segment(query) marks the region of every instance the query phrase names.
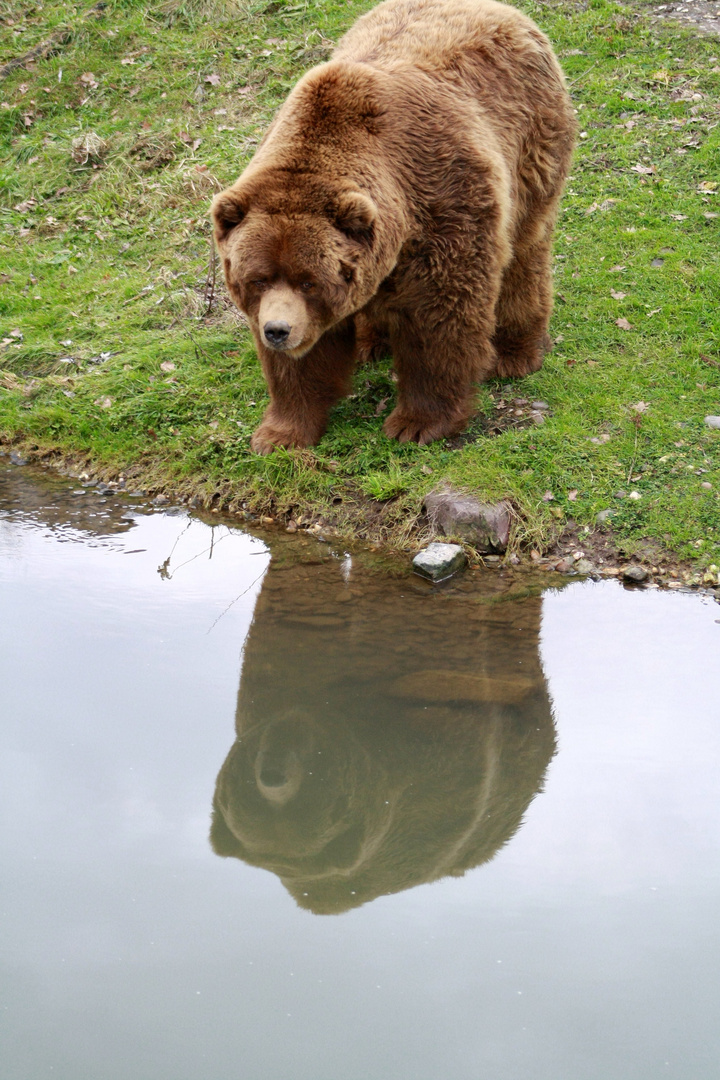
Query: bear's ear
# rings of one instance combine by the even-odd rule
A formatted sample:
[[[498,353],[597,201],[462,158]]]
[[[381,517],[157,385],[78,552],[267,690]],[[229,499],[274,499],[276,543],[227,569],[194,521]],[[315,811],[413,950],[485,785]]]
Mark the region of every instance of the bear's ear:
[[[215,236],[218,241],[224,240],[227,236],[245,217],[249,208],[246,200],[239,194],[230,189],[215,196],[212,205],[212,215],[215,226]]]
[[[335,227],[352,239],[371,244],[374,237],[374,225],[377,215],[377,209],[373,201],[367,196],[359,192],[348,192],[339,196],[334,208],[333,218]]]

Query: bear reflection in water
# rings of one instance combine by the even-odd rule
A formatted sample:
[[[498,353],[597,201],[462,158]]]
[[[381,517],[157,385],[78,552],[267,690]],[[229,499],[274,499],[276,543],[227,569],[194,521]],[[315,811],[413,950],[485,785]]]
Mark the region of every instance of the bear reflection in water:
[[[539,792],[555,747],[554,726],[539,657],[540,596],[516,600],[495,575],[492,593],[480,592],[470,576],[450,590],[436,589],[419,580],[397,579],[348,568],[349,560],[330,558],[310,566],[271,561],[245,647],[236,718],[237,737],[218,775],[210,839],[217,855],[233,856],[276,873],[300,906],[318,913],[338,913],[383,895],[463,872],[488,860],[513,836],[532,797]]]

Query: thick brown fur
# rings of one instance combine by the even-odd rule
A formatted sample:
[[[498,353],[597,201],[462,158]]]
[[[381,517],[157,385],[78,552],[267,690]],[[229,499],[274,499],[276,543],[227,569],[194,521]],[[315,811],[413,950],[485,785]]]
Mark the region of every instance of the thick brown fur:
[[[552,305],[551,244],[558,203],[568,171],[576,124],[563,76],[546,36],[520,11],[492,0],[387,0],[358,21],[339,44],[330,61],[307,72],[282,106],[255,156],[238,181],[214,200],[215,234],[231,296],[249,318],[272,400],[252,443],[256,451],[315,444],[325,431],[329,408],[348,391],[355,361],[388,342],[398,380],[398,403],[383,427],[389,437],[426,443],[462,430],[473,410],[474,384],[491,376],[519,377],[541,367]]]

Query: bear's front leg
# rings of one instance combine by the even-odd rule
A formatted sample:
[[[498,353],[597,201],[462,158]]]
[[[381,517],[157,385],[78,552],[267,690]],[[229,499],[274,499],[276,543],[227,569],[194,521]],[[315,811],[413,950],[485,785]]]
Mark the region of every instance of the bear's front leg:
[[[418,320],[405,317],[391,329],[392,352],[398,381],[398,404],[382,427],[386,435],[401,442],[415,441],[421,445],[456,434],[463,430],[475,410],[475,383],[494,369],[496,360],[489,333],[478,328],[459,325],[454,319],[421,327]]]
[[[259,426],[251,438],[251,448],[256,453],[267,454],[277,447],[307,447],[318,443],[326,429],[329,411],[333,403],[350,393],[355,350],[354,323],[349,320],[327,332],[308,353],[300,358],[294,358],[256,342],[270,394],[270,403]]]

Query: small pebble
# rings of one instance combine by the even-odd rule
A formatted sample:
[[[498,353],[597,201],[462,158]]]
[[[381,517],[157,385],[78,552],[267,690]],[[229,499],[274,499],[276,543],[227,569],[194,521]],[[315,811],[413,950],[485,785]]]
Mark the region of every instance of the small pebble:
[[[715,416],[711,415],[705,417],[705,422],[706,426],[715,429],[720,429],[720,416]]]
[[[707,481],[703,481],[702,483],[701,481],[701,487],[706,490],[712,490],[713,484]]]
[[[642,498],[641,494],[634,490],[630,492],[629,497],[632,500],[636,501]]]
[[[607,524],[610,520],[613,514],[613,510],[608,508],[600,511],[596,516],[596,525],[601,526]]]
[[[530,404],[532,409],[538,411],[544,411],[549,410],[549,404],[544,401],[534,401]]]

